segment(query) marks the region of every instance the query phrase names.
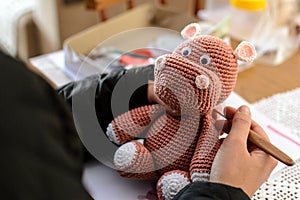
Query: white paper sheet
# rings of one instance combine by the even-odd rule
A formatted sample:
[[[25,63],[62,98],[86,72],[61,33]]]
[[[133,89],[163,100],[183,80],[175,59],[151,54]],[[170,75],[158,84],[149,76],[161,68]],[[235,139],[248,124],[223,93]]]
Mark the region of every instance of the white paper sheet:
[[[83,183],[91,196],[96,200],[141,200],[152,199],[146,197],[153,196],[153,195],[156,183],[154,182],[142,180],[134,180],[122,178],[114,169],[109,168],[104,165],[97,163],[89,163],[85,168],[83,176]]]
[[[124,200],[133,200],[154,199],[152,198],[147,198],[147,192],[151,197],[151,192],[155,187],[155,183],[147,181],[138,181],[125,179],[120,177],[118,173],[111,169],[103,165],[94,163],[86,166],[83,177],[83,182],[89,192],[95,200],[100,200],[104,199],[117,200],[121,199]],[[300,157],[299,150],[300,152],[300,139],[295,137],[282,127],[278,124],[275,123],[264,116],[256,110],[251,107],[252,106],[239,96],[234,93],[225,101],[224,105],[232,106],[237,108],[241,105],[246,105],[250,106],[252,114],[254,120],[258,122],[265,130],[270,138],[271,142],[276,146],[295,160]],[[279,163],[275,170],[274,170],[272,174],[282,169],[286,165]]]

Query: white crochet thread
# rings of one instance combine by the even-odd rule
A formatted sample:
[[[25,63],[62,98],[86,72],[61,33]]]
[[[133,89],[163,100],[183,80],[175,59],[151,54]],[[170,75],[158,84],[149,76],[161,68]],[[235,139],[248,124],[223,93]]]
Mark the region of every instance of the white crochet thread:
[[[300,105],[300,88],[283,93],[277,94],[265,99],[263,99],[251,105],[258,110],[264,114],[269,118],[281,124],[290,131],[290,133],[299,137],[300,139],[300,125],[299,121]],[[279,171],[270,177],[256,192],[252,198],[252,200],[277,200],[286,199],[291,200],[300,199],[300,159],[298,159],[295,165],[291,167],[287,167]]]
[[[121,146],[116,152],[114,156],[114,163],[117,168],[123,168],[129,166],[130,164],[134,159],[136,155],[136,147],[134,143],[129,142]]]
[[[108,136],[109,140],[113,142],[118,145],[120,145],[120,143],[117,138],[116,134],[113,129],[112,123],[110,123],[107,128],[106,135]]]
[[[282,93],[277,94],[265,99],[263,99],[253,104],[254,108],[258,110],[263,113],[271,119],[283,125],[288,128],[291,132],[293,134],[299,137],[300,139],[300,125],[299,121],[300,105],[300,88],[297,88],[297,89]]]
[[[252,198],[252,200],[279,200],[284,199],[291,200],[300,199],[300,159],[298,159],[295,165],[291,167],[286,167],[269,178],[256,192]]]
[[[211,175],[207,173],[203,173],[196,172],[192,173],[191,178],[193,182],[199,182],[208,181],[210,176]]]
[[[178,192],[183,188],[190,183],[188,179],[181,174],[177,173],[172,173],[162,177],[164,178],[160,181],[159,181],[158,185],[161,186],[162,190],[162,194],[165,199],[165,200],[169,200],[173,199]]]

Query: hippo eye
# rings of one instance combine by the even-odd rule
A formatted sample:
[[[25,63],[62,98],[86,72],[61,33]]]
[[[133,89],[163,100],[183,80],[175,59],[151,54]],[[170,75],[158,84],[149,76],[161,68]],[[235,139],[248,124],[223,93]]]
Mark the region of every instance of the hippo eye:
[[[186,56],[190,55],[192,50],[191,49],[190,47],[184,47],[181,52],[182,54],[182,56]]]
[[[207,55],[205,54],[200,57],[200,62],[202,65],[206,65],[210,64],[211,60],[211,58]]]

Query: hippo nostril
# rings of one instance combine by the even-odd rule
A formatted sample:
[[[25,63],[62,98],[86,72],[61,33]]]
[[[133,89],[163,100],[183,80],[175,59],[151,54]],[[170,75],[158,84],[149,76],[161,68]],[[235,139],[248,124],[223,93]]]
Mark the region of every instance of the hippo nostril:
[[[163,56],[161,56],[157,58],[155,64],[155,68],[156,66],[157,70],[162,70],[165,66],[166,58]]]

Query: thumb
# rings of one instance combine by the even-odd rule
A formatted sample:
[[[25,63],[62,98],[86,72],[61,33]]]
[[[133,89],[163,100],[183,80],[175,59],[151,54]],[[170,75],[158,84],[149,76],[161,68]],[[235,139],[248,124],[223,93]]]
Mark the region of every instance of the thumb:
[[[230,132],[228,136],[228,140],[230,140],[234,138],[236,140],[240,140],[246,144],[247,138],[248,138],[249,132],[251,125],[251,116],[250,109],[246,106],[241,106],[236,112],[232,120],[232,124]]]

